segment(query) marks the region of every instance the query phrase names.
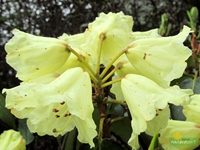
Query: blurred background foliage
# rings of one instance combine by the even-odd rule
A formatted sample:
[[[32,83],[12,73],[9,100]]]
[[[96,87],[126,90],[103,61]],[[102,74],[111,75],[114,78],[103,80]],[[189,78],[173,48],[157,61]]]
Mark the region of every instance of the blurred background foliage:
[[[43,36],[54,37],[58,37],[64,33],[71,34],[75,34],[84,31],[88,24],[94,20],[100,12],[116,12],[123,11],[125,14],[133,16],[134,20],[134,24],[133,31],[144,31],[155,28],[160,28],[160,34],[164,36],[177,34],[184,25],[192,26],[190,20],[190,18],[187,11],[191,9],[194,5],[200,11],[200,0],[125,0],[59,0],[17,0],[0,0],[0,90],[13,87],[19,84],[20,82],[15,76],[15,71],[6,63],[5,58],[6,54],[4,48],[5,43],[12,37],[12,29],[17,28],[25,32]],[[8,116],[4,119],[4,123],[0,118],[0,134],[4,130],[12,128],[21,132],[30,142],[26,149],[36,149],[40,150],[51,149],[58,149],[61,145],[60,141],[65,140],[60,137],[56,138],[49,136],[40,137],[35,134],[32,135],[28,130],[26,126],[25,120],[16,120],[6,109],[3,116],[1,112],[1,117]],[[181,84],[182,89],[190,84],[183,84],[186,82],[192,83],[194,81],[189,79]],[[200,22],[200,18],[198,17],[194,26],[198,27]],[[2,100],[0,104],[0,109],[4,107],[4,103]],[[72,134],[77,135],[76,131],[69,133]],[[113,132],[117,125],[116,126],[112,126]],[[190,48],[195,49],[191,44]],[[35,140],[32,143],[33,135]],[[171,84],[176,84],[177,81]],[[74,149],[73,144],[71,149]],[[188,45],[193,42],[190,41]],[[1,96],[0,99],[4,99]]]
[[[134,31],[143,31],[154,28],[158,28],[161,22],[161,15],[165,13],[169,23],[172,25],[170,32],[171,35],[178,33],[184,24],[188,24],[188,17],[186,11],[190,9],[193,6],[200,7],[200,0],[126,0],[128,1],[120,0],[51,0],[52,1],[46,0],[1,0],[0,7],[0,84],[0,89],[5,88],[9,88],[19,84],[19,81],[14,77],[15,73],[5,62],[5,56],[4,45],[12,36],[11,31],[15,28],[19,29],[26,32],[43,36],[57,37],[63,34],[61,33],[74,34],[83,32],[89,22],[93,21],[97,17],[100,12],[116,12],[123,11],[125,14],[133,16],[134,20]]]

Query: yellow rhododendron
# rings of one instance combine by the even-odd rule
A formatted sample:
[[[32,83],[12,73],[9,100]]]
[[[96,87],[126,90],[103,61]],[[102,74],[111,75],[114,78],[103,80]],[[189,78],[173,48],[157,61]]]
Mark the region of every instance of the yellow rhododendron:
[[[102,13],[96,18],[94,22],[90,23],[84,34],[85,34],[85,44],[81,46],[83,50],[88,52],[91,57],[91,61],[89,62],[92,67],[98,65],[97,62],[99,56],[100,58],[100,64],[102,64],[106,66],[114,57],[120,51],[133,41],[132,32],[133,20],[131,16],[127,16],[125,15],[121,12],[117,13],[110,13],[106,14]]]
[[[67,43],[61,40],[54,38],[50,38],[31,35],[15,29],[14,31],[13,29],[14,37],[5,45],[5,49],[7,53],[6,59],[10,66],[11,65],[16,71],[17,69],[17,77],[23,81],[27,81],[31,79],[36,78],[39,76],[47,74],[52,73],[52,76],[56,76],[56,72],[55,71],[64,64],[70,55],[70,52],[66,50],[67,44]]]
[[[168,123],[167,127],[163,129],[160,133],[160,136],[159,141],[164,149],[167,150],[192,150],[199,146],[200,144],[200,125],[197,124],[193,122],[183,121],[169,120]]]
[[[91,94],[92,96],[91,82],[88,74],[80,68],[74,68],[68,70],[61,75],[53,81],[48,84],[28,83],[24,83],[14,88],[4,90],[7,94],[6,103],[6,107],[10,109],[13,114],[19,118],[28,118],[28,126],[31,132],[36,132],[40,135],[45,135],[45,134],[57,136],[59,135],[63,135],[67,132],[72,130],[75,126],[77,128],[79,133],[78,138],[81,142],[85,143],[89,143],[91,147],[94,146],[93,142],[93,138],[97,135],[96,130],[96,126],[92,118],[92,113],[94,109],[92,103]]]
[[[12,130],[7,130],[3,132],[0,136],[0,149],[3,150],[25,150],[26,148],[26,143],[24,139],[19,132],[15,131],[11,129]]]
[[[78,130],[78,138],[81,143],[89,143],[90,147],[94,147],[93,138],[97,136],[96,127],[92,117],[93,110],[96,105],[100,112],[101,117],[105,119],[107,114],[105,101],[107,100],[107,93],[112,92],[118,101],[125,101],[128,106],[132,120],[131,124],[133,132],[128,142],[133,149],[139,149],[138,135],[143,132],[152,135],[157,132],[166,127],[170,115],[168,103],[179,105],[186,105],[190,102],[189,95],[193,94],[191,90],[182,90],[177,86],[170,86],[170,82],[183,74],[186,66],[186,61],[191,54],[191,50],[182,44],[190,32],[190,28],[184,26],[182,31],[178,35],[167,37],[162,37],[157,33],[159,29],[154,29],[144,32],[132,32],[133,21],[132,17],[120,13],[102,13],[91,23],[88,26],[84,33],[73,35],[64,34],[57,38],[49,38],[31,35],[15,29],[13,32],[14,36],[6,45],[7,57],[7,61],[17,72],[17,77],[23,81],[19,86],[9,89],[4,89],[3,92],[6,92],[6,106],[17,118],[28,118],[27,123],[31,132],[35,132],[42,136],[46,134],[56,136],[63,135],[67,132],[71,131],[75,126]],[[99,142],[102,142],[103,130],[99,132]],[[111,90],[107,92],[107,87],[112,85]],[[161,119],[162,123],[158,124]]]
[[[191,95],[192,94],[192,90],[182,90],[178,88],[177,87],[172,90],[168,89],[167,90],[161,87],[151,80],[143,76],[131,74],[127,74],[122,80],[121,83],[121,87],[123,95],[130,111],[132,118],[131,124],[132,126],[133,131],[129,143],[132,147],[136,148],[140,148],[135,145],[134,146],[132,140],[136,140],[132,137],[134,137],[147,129],[147,121],[151,121],[156,115],[158,109],[162,109],[166,108],[169,101],[173,103],[174,100],[178,105],[177,101],[180,104],[189,102],[189,96],[188,91]],[[176,90],[179,90],[178,95],[176,91]],[[168,120],[168,117],[163,120]]]
[[[191,50],[187,47],[183,45],[183,43],[190,32],[191,32],[189,27],[184,26],[183,31],[178,34],[179,35],[168,37],[160,37],[152,38],[140,39],[135,41],[129,45],[128,52],[126,53],[127,57],[136,70],[142,75],[147,77],[163,87],[165,87],[169,86],[170,82],[174,79],[181,77],[187,64],[186,64],[185,60],[191,55]]]

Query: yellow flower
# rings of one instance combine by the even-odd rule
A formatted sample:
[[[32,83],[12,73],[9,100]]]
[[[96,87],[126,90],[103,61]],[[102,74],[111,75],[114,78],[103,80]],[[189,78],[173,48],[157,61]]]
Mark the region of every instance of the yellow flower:
[[[199,94],[191,96],[191,103],[188,105],[184,106],[183,111],[183,112],[186,117],[187,121],[191,121],[196,123],[200,125],[200,114],[199,116],[200,112],[200,95]]]
[[[100,64],[102,64],[105,66],[113,59],[115,55],[133,41],[132,32],[133,20],[131,16],[127,16],[125,15],[121,12],[117,13],[107,13],[109,14],[100,13],[99,17],[96,18],[95,21],[89,24],[88,27],[84,33],[85,37],[85,44],[82,45],[82,50],[87,52],[91,57],[90,66],[95,68],[98,64],[97,63],[98,57],[100,57]]]
[[[87,72],[85,72],[80,68],[73,68],[66,71],[61,75],[53,81],[48,84],[30,83],[24,83],[14,88],[3,90],[7,93],[6,102],[6,107],[12,110],[10,111],[19,118],[28,118],[28,126],[31,132],[36,132],[40,135],[45,135],[45,134],[57,136],[59,135],[63,135],[67,132],[72,130],[75,126],[78,130],[78,138],[80,142],[85,143],[89,143],[92,148],[94,146],[93,139],[97,134],[96,131],[96,126],[94,123],[92,116],[93,110],[94,110],[91,97],[92,93],[91,84],[90,78]]]
[[[0,149],[3,150],[25,150],[26,148],[26,143],[25,141],[19,132],[12,130],[6,130],[8,131],[4,131],[0,136]]]
[[[134,74],[127,74],[121,81],[121,87],[124,98],[129,108],[132,119],[131,123],[132,129],[133,130],[132,135],[128,142],[132,147],[136,147],[137,149],[137,144],[133,146],[133,143],[138,143],[136,142],[132,142],[136,140],[134,137],[147,130],[147,122],[150,121],[155,118],[155,116],[159,113],[156,111],[167,108],[168,102],[173,103],[173,102],[177,104],[178,105],[188,103],[189,99],[189,95],[188,93],[192,94],[192,90],[182,90],[176,86],[173,88],[165,89],[161,87],[151,80],[143,76],[138,75]],[[165,123],[161,127],[165,126],[169,111],[163,114],[167,117],[161,118],[159,119],[162,119]],[[157,119],[153,121],[155,122],[150,122],[149,125],[149,130],[151,130],[151,128],[152,124],[156,123]],[[152,134],[152,131],[146,131],[150,134]],[[157,129],[159,130],[159,126]]]
[[[6,59],[9,65],[11,65],[16,71],[17,69],[17,77],[23,81],[27,81],[38,77],[43,75],[52,74],[51,76],[56,76],[56,75],[55,71],[65,63],[70,55],[70,52],[66,51],[67,43],[62,40],[51,38],[36,36],[29,34],[23,32],[16,29],[12,32],[14,33],[14,37],[5,45],[5,49],[7,53]]]
[[[185,26],[184,25],[183,31],[178,34],[179,35],[168,37],[160,37],[152,38],[140,39],[135,41],[129,45],[129,48],[127,54],[126,52],[127,57],[136,70],[142,75],[152,80],[158,84],[163,87],[168,87],[171,81],[174,79],[181,77],[186,67],[186,63],[185,61],[191,54],[191,50],[182,44],[190,32],[190,28]]]
[[[190,150],[194,149],[200,145],[200,139],[199,141],[200,135],[200,125],[197,124],[193,122],[169,120],[168,123],[167,127],[163,129],[160,133],[160,136],[159,141],[164,149],[167,150]]]

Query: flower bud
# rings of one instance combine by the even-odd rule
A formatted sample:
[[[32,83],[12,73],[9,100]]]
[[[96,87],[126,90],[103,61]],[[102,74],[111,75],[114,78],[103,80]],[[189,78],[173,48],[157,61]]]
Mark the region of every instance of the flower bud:
[[[0,149],[3,150],[24,150],[26,149],[26,145],[25,141],[19,132],[17,132],[11,129],[11,130],[4,131],[0,136]]]

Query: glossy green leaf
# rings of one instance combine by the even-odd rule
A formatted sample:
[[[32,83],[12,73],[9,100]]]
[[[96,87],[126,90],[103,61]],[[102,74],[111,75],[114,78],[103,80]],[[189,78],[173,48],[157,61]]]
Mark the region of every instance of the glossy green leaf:
[[[100,113],[97,107],[94,107],[94,110],[92,116],[93,114],[93,119],[97,127],[95,128],[98,130],[100,118]]]
[[[111,124],[110,129],[111,133],[119,139],[117,140],[120,140],[125,143],[127,143],[130,137],[132,132],[131,123],[130,119],[127,117],[126,117],[122,119],[114,122]]]
[[[119,143],[114,140],[115,139],[109,138],[108,140],[108,138],[103,140],[101,146],[101,148],[99,147],[97,138],[94,139],[95,147],[94,147],[90,149],[89,145],[87,144],[82,144],[82,145],[79,150],[129,150],[132,148],[128,149],[121,146],[123,145]]]
[[[122,145],[116,142],[112,139],[104,139],[102,142],[101,150],[123,150],[125,149],[121,146]]]
[[[77,133],[78,135],[77,130],[76,128],[66,134],[63,142],[62,149],[65,150],[75,150],[76,149],[77,137]]]
[[[11,113],[5,106],[5,97],[4,99],[3,95],[0,94],[0,119],[2,123],[1,126],[3,126],[7,128],[11,128],[14,129],[16,128],[15,123],[14,117]]]
[[[194,92],[196,94],[200,94],[200,77],[197,77],[196,82],[193,81],[193,79],[189,78],[186,79],[180,83],[180,87],[183,89],[192,89],[194,85],[193,93]]]
[[[148,149],[149,146],[151,142],[152,138],[153,137],[149,135],[144,132],[140,134],[139,137],[139,141],[141,148],[145,150]]]
[[[183,108],[183,106],[178,106],[171,104],[170,104],[171,118],[171,119],[176,120],[180,120],[185,121],[186,119],[186,118],[182,112]]]
[[[18,129],[23,137],[26,141],[26,145],[30,144],[34,139],[34,136],[33,135],[28,128],[26,122],[27,119],[20,119],[18,120],[19,124]]]

